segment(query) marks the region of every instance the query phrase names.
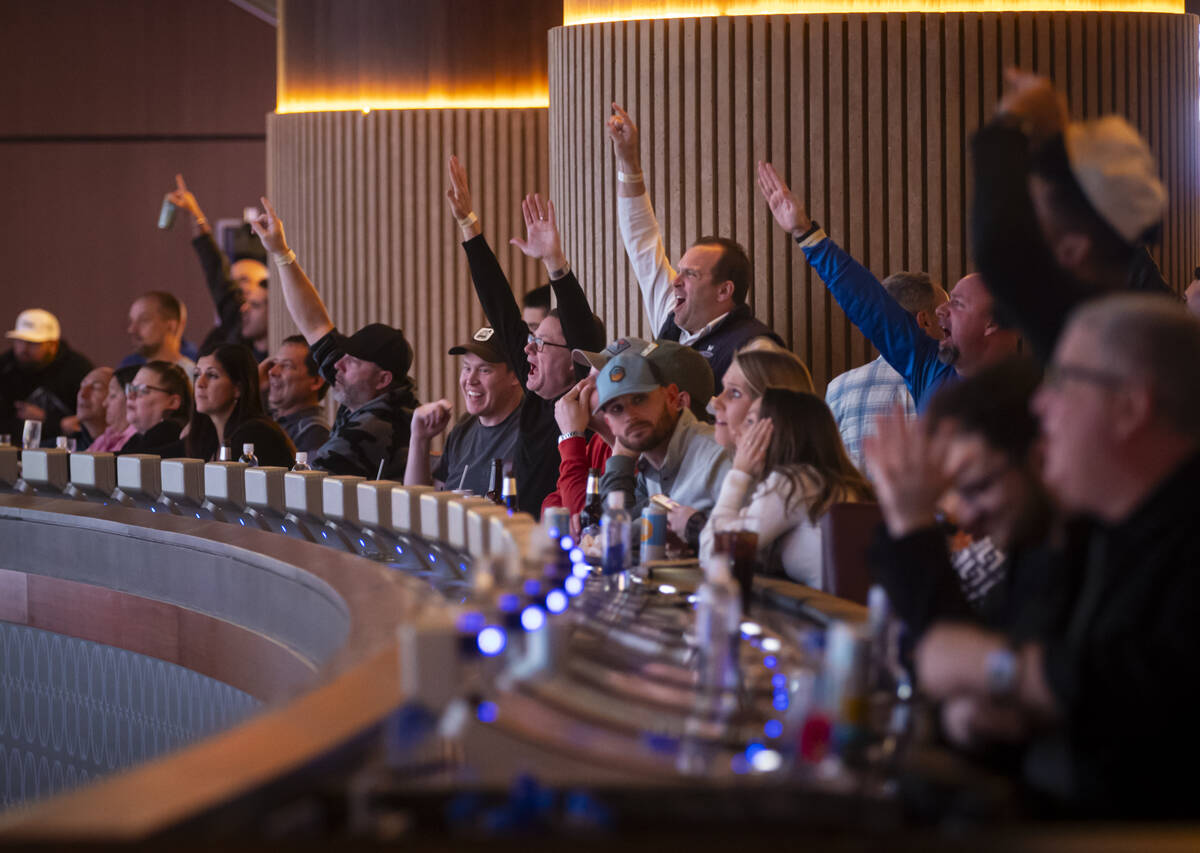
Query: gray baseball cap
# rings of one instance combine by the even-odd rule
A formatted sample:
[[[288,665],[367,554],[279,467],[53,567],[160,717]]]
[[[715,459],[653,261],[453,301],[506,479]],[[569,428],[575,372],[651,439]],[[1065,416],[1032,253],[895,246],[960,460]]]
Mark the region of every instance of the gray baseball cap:
[[[675,384],[680,390],[688,393],[693,411],[700,418],[705,419],[705,409],[715,390],[715,379],[709,362],[697,351],[676,341],[662,340],[651,342],[635,337],[618,338],[606,346],[604,350],[593,352],[577,349],[573,351],[573,358],[577,363],[591,366],[603,373],[603,368],[614,358],[625,352],[636,352],[648,360],[661,380],[662,385]]]
[[[648,393],[665,385],[647,358],[634,349],[629,349],[610,359],[600,371],[596,380],[596,398],[594,411],[598,411],[613,399],[627,394]]]

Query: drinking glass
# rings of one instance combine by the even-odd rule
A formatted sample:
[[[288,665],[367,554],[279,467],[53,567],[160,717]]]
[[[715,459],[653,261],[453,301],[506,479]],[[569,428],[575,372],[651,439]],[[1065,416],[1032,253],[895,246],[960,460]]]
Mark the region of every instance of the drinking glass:
[[[39,448],[41,443],[42,423],[40,420],[27,420],[24,422],[23,443],[23,448],[27,450]]]

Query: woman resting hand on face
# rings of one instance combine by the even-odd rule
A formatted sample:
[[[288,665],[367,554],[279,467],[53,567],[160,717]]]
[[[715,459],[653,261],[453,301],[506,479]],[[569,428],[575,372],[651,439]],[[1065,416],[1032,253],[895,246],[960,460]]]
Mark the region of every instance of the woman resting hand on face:
[[[833,503],[874,500],[873,489],[847,456],[834,420],[824,401],[809,392],[768,388],[748,409],[740,431],[732,470],[727,474],[700,541],[702,562],[712,557],[714,533],[739,525],[758,534],[758,555],[768,574],[784,574],[793,580],[821,589],[822,540],[818,521]]]
[[[258,465],[292,467],[295,460],[295,451],[291,441],[279,425],[268,416],[262,402],[257,364],[250,349],[242,344],[224,344],[198,359],[194,377],[195,409],[186,441],[188,456],[209,460],[218,459],[220,446],[231,447],[233,460],[240,458],[244,444],[253,444]]]

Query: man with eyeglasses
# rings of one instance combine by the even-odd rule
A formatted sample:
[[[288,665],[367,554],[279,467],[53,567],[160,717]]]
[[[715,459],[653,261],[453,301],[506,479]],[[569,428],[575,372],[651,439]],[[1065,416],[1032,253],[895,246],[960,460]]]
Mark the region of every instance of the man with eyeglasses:
[[[921,690],[945,704],[944,719],[951,737],[971,746],[1001,739],[1024,747],[1024,777],[1036,792],[1074,815],[1193,817],[1200,812],[1194,785],[1200,750],[1194,731],[1194,711],[1200,702],[1200,526],[1196,522],[1196,491],[1200,470],[1200,322],[1178,304],[1154,295],[1123,293],[1087,303],[1073,313],[1057,345],[1046,379],[1033,400],[1044,444],[1046,484],[1064,512],[1073,518],[1054,554],[1054,570],[1062,580],[1062,607],[1046,630],[1027,640],[950,622],[933,626],[917,649],[916,662]]]
[[[454,155],[448,162],[449,180],[448,203],[460,229],[475,289],[494,334],[495,343],[506,355],[526,393],[521,407],[518,440],[513,468],[517,482],[519,509],[539,517],[544,500],[555,490],[560,461],[557,444],[574,436],[558,433],[554,404],[586,374],[573,363],[572,349],[596,350],[604,345],[604,333],[562,251],[553,203],[533,193],[521,202],[527,238],[511,240],[524,254],[544,262],[558,304],[531,334],[505,275],[484,236],[472,204],[466,170]]]

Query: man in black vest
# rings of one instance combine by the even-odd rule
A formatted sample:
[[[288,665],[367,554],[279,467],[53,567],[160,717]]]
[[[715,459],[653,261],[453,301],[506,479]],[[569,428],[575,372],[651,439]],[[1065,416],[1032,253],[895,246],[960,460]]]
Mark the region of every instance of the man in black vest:
[[[755,338],[767,337],[782,345],[782,340],[755,317],[746,301],[752,278],[751,263],[743,247],[731,239],[707,236],[699,238],[680,259],[678,271],[671,269],[640,167],[639,131],[626,112],[615,103],[607,127],[618,163],[618,217],[624,246],[639,284],[654,337],[689,345],[708,359],[716,380],[716,392],[721,392],[723,376],[737,350]]]

